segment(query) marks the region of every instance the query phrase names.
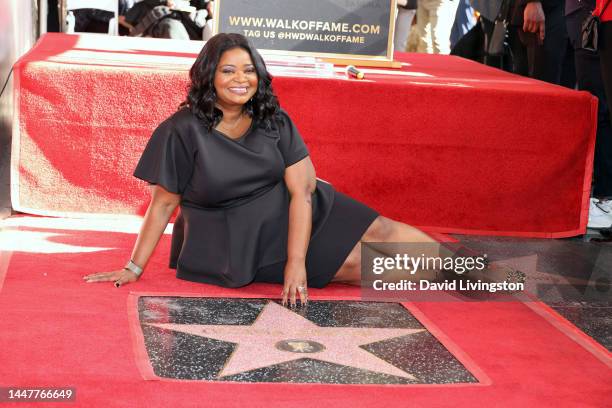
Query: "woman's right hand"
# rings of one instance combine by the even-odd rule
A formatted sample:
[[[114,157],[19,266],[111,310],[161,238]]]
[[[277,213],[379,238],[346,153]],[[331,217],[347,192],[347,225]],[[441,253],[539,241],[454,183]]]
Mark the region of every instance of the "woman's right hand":
[[[143,268],[147,263],[165,229],[172,214],[181,201],[181,195],[169,192],[163,187],[159,185],[154,185],[152,189],[152,199],[147,210],[130,259],[136,259],[142,267],[137,266],[137,270]],[[128,283],[137,281],[139,277],[136,273],[128,269],[124,268],[116,271],[95,273],[84,276],[83,278],[87,283],[98,282],[113,282],[117,288]]]
[[[110,281],[114,283],[115,287],[119,287],[123,285],[128,283],[137,281],[139,277],[133,272],[125,268],[124,269],[108,272],[94,273],[83,277],[86,283],[99,282],[106,282]]]

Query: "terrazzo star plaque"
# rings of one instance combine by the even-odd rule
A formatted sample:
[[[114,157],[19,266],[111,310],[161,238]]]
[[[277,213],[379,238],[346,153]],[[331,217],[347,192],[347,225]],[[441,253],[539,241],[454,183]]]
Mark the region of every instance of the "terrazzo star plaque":
[[[291,310],[281,306],[275,301],[263,299],[166,297],[140,297],[138,304],[140,324],[150,362],[155,374],[162,378],[194,380],[250,382],[291,382],[357,384],[472,383],[478,381],[401,304],[372,302],[342,301],[312,301],[306,309]]]

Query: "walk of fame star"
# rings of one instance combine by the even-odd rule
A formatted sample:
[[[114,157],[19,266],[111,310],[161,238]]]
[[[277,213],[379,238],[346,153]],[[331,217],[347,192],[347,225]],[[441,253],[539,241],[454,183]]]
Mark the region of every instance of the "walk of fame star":
[[[423,329],[338,327],[322,327],[292,311],[270,300],[265,306],[252,325],[213,325],[162,323],[146,323],[147,325],[236,344],[235,349],[217,376],[219,378],[295,360],[308,358],[400,377],[415,380],[415,376],[404,371],[360,347],[368,344],[423,332]]]

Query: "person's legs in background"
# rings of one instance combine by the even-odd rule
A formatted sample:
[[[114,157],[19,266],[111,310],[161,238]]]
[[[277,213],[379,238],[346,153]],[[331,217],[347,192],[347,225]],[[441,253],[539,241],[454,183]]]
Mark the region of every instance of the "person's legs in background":
[[[459,0],[439,0],[434,3],[437,3],[437,7],[430,8],[429,16],[431,36],[432,52],[435,54],[450,54],[451,48],[450,37],[455,18],[457,11]]]
[[[406,52],[407,46],[408,38],[414,17],[416,13],[416,9],[409,9],[401,7],[398,7],[398,12],[396,22],[394,37],[394,47],[395,51]]]
[[[564,54],[564,58],[562,62],[562,71],[559,84],[570,89],[576,89],[577,81],[576,74],[575,53],[574,48],[568,39],[567,41],[566,50]]]
[[[542,45],[537,39],[536,34],[525,32],[519,27],[519,35],[527,50],[527,56],[529,69],[528,76],[551,83],[558,84],[560,83],[564,57],[567,45],[567,30],[565,25],[564,6],[563,2],[549,9],[545,9],[546,20],[545,23],[545,37]]]
[[[417,47],[416,51],[420,53],[432,53],[431,36],[430,38],[431,27],[429,18],[431,3],[438,3],[440,0],[418,0],[416,16],[417,20],[416,25]]]
[[[575,50],[576,71],[579,90],[584,90],[589,92],[599,99],[598,109],[597,134],[595,151],[593,196],[600,198],[612,197],[612,125],[610,119],[609,105],[607,97],[605,93],[602,79],[600,62],[597,53],[580,48]]]
[[[420,39],[417,28],[417,24],[413,24],[413,25],[409,32],[406,49],[407,52],[418,52],[418,50]]]
[[[528,76],[529,72],[529,67],[526,47],[521,40],[519,32],[523,29],[517,26],[511,25],[508,28],[508,42],[512,55],[512,72],[519,75]]]
[[[599,53],[600,59],[602,77],[605,91],[608,101],[612,101],[612,21],[607,21],[601,24]],[[612,121],[612,104],[608,104],[610,118]]]
[[[597,128],[593,174],[593,188],[589,211],[589,218],[588,227],[593,228],[606,228],[612,226],[612,213],[610,213],[609,204],[605,199],[612,197],[612,124],[608,105],[609,100],[606,96],[602,75],[602,68],[600,64],[600,58],[597,52],[586,50],[581,47],[581,27],[584,20],[591,12],[590,7],[584,7],[574,11],[566,16],[566,24],[569,40],[574,50],[574,55],[576,82],[579,90],[586,91],[597,97],[599,101],[598,105]]]
[[[600,111],[606,108],[601,106],[602,96],[607,102],[607,117],[608,121],[602,120],[597,124],[611,130],[612,124],[612,21],[608,21],[601,24],[600,29],[599,57],[601,77],[605,95],[599,96],[600,100]],[[612,219],[612,195],[611,190],[612,178],[610,168],[612,165],[612,130],[607,132],[607,137],[602,137],[596,149],[596,166],[600,165],[606,168],[607,172],[602,175],[601,185],[596,182],[593,195],[596,197],[606,198],[609,200],[601,200],[596,204],[599,209],[604,211]],[[600,153],[599,157],[597,154],[598,149]]]
[[[458,5],[455,18],[451,32],[450,37],[451,49],[474,27],[477,22],[474,14],[475,12],[471,5],[470,0],[458,0]]]

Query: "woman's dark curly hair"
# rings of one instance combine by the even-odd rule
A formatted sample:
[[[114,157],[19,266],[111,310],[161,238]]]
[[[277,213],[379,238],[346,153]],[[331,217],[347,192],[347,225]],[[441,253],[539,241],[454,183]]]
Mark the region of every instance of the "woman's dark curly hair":
[[[279,110],[279,104],[271,85],[272,77],[267,70],[262,57],[243,35],[235,33],[219,33],[208,40],[190,70],[190,76],[191,82],[186,100],[180,106],[187,106],[196,117],[203,121],[204,125],[210,130],[219,123],[223,115],[221,110],[214,106],[217,98],[214,86],[214,79],[220,58],[225,51],[239,47],[249,53],[258,77],[258,84],[256,93],[244,106],[245,112],[255,120],[267,128],[271,127],[272,120]]]

